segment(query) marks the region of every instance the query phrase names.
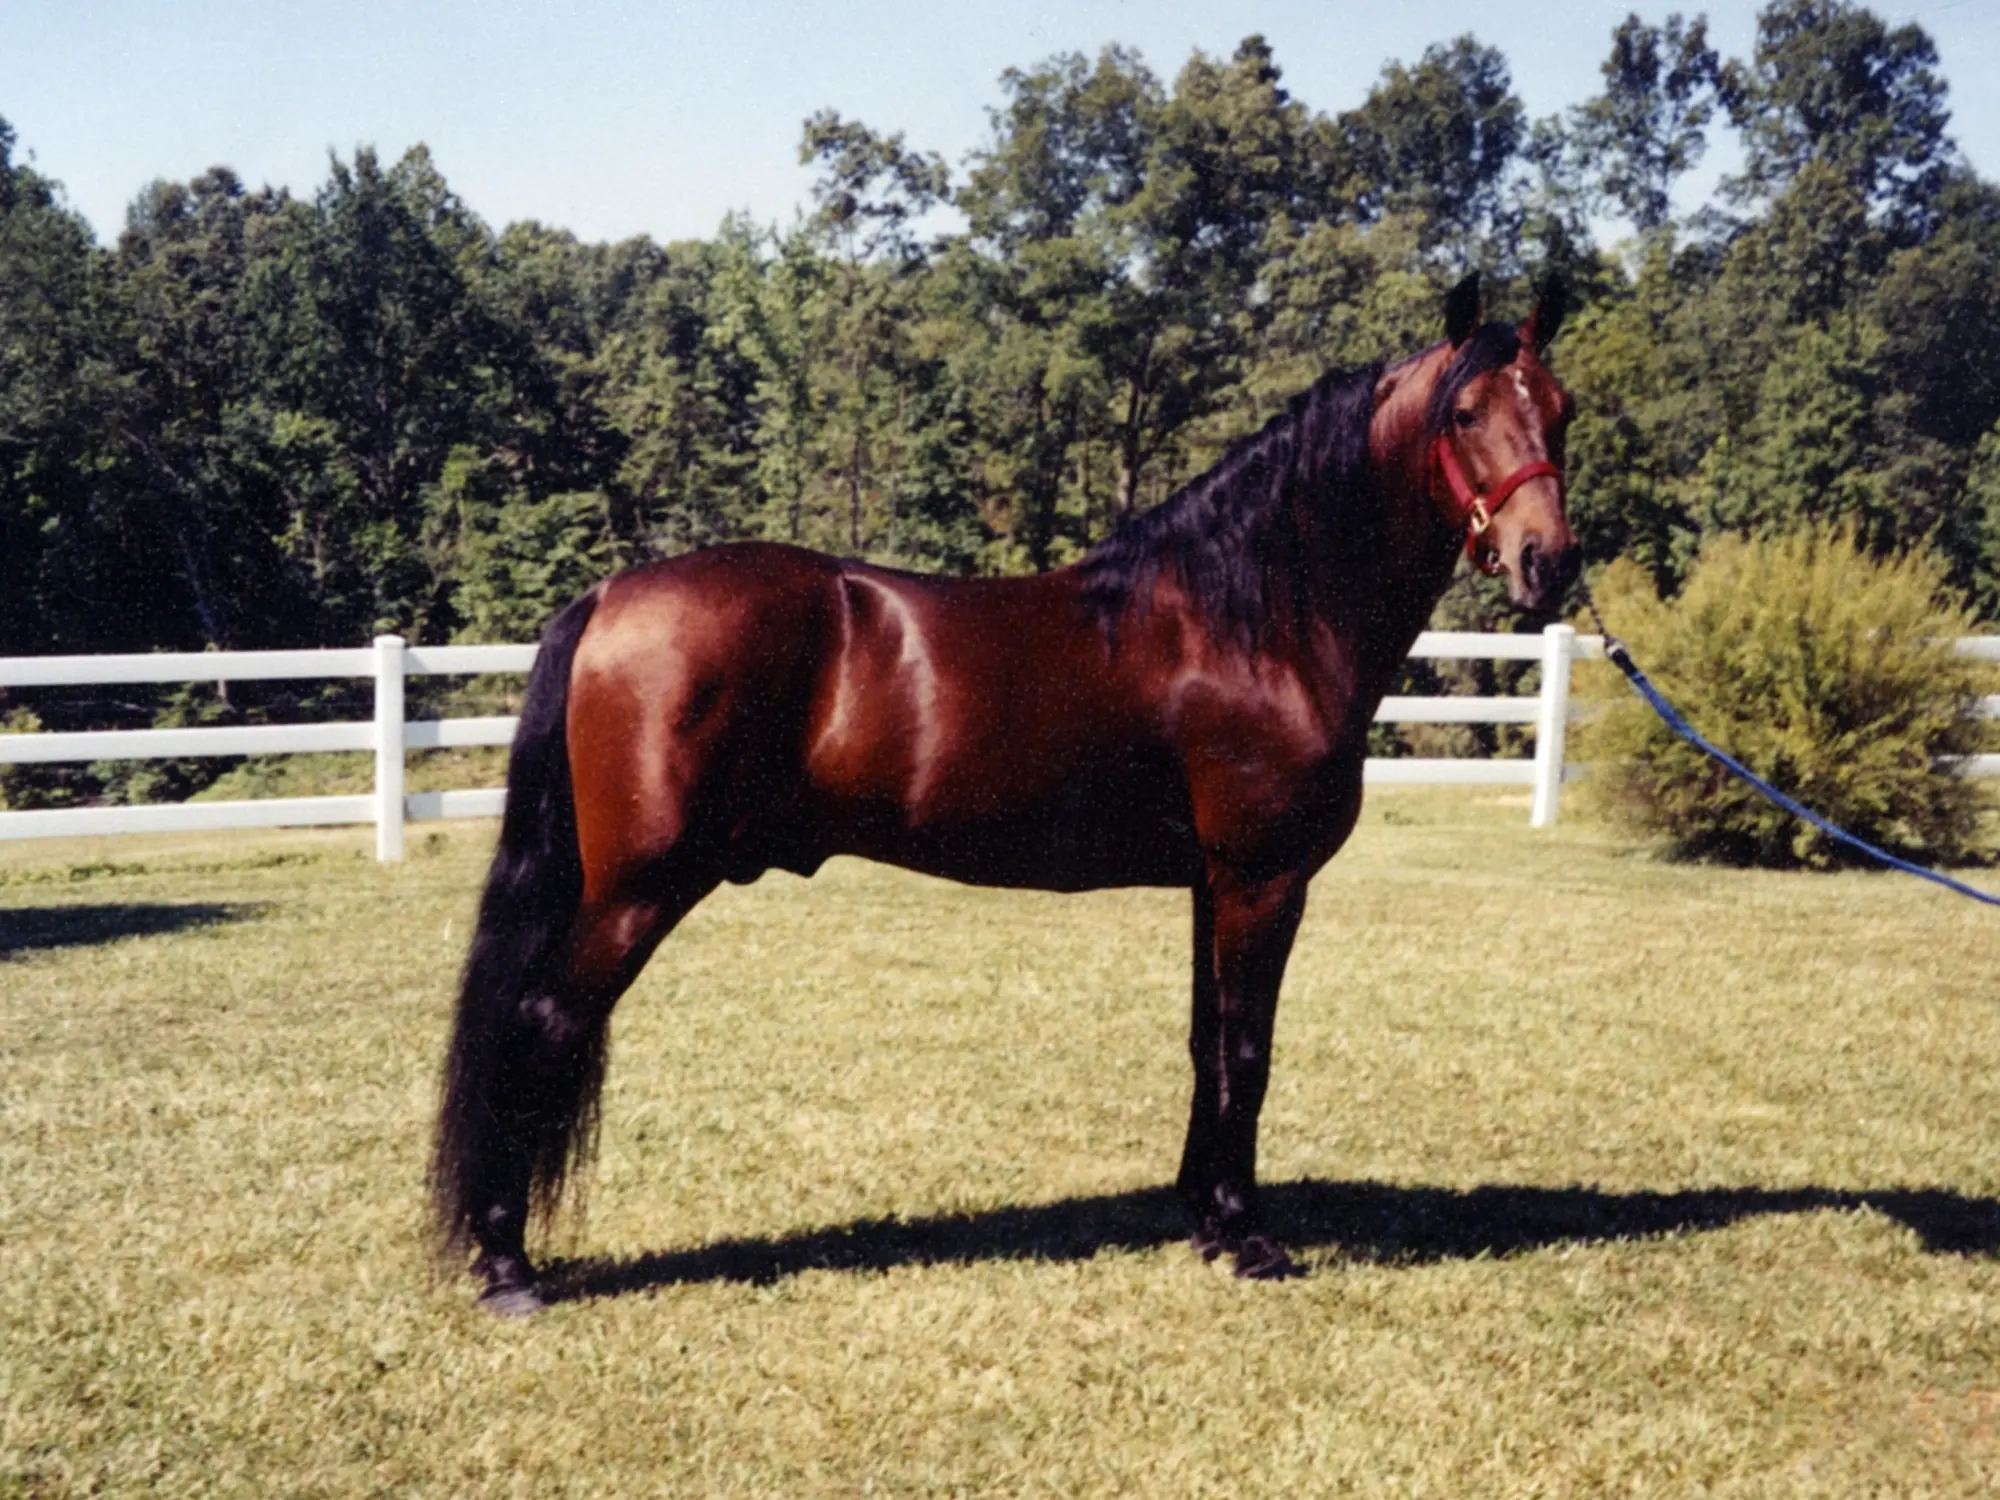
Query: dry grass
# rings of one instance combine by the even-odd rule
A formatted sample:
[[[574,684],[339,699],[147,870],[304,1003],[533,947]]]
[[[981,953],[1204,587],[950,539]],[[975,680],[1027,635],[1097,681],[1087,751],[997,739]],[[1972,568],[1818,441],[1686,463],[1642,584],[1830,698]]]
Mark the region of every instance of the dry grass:
[[[1992,1144],[2000,1022],[1994,915],[1910,880],[1709,871],[1638,859],[1585,826],[1531,835],[1522,808],[1438,793],[1375,797],[1355,842],[1320,880],[1287,984],[1264,1159],[1279,1221],[1314,1273],[1285,1285],[1240,1285],[1187,1252],[1165,1196],[1184,1115],[1185,897],[1147,891],[1068,898],[971,892],[856,863],[719,894],[674,937],[618,1013],[602,1162],[559,1275],[572,1300],[518,1326],[477,1314],[468,1283],[430,1280],[421,1236],[424,1143],[449,994],[490,829],[423,835],[405,867],[375,867],[364,832],[0,847],[0,1494],[1155,1495],[1976,1495],[2000,1485],[2000,1163]]]

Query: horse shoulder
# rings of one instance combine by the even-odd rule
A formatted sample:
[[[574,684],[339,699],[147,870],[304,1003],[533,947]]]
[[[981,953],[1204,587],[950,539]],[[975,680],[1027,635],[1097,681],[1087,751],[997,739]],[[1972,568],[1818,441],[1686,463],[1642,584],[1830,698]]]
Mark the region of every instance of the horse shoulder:
[[[1193,665],[1179,691],[1178,731],[1199,837],[1210,854],[1235,863],[1316,866],[1332,855],[1350,830],[1359,807],[1366,724],[1357,724],[1359,703],[1338,672],[1329,673],[1325,664],[1286,653],[1240,650],[1215,652]]]

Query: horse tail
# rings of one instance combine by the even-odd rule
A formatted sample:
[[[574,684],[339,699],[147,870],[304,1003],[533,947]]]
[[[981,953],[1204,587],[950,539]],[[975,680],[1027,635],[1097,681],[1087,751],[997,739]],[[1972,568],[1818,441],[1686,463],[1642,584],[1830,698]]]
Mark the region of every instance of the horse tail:
[[[430,1181],[440,1254],[461,1256],[472,1247],[476,1223],[526,1173],[534,1216],[545,1221],[552,1214],[565,1180],[592,1146],[604,1066],[604,1027],[568,1025],[552,995],[562,980],[583,885],[567,739],[568,684],[578,643],[598,603],[601,585],[569,604],[547,627],[530,676],[509,760],[503,820],[464,968],[444,1070]]]

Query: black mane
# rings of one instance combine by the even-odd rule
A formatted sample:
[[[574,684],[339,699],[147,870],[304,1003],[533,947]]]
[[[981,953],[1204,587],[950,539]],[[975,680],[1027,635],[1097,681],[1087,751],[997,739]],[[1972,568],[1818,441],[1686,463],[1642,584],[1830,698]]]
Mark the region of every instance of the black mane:
[[[1300,509],[1310,507],[1334,532],[1349,532],[1371,519],[1368,438],[1374,391],[1383,367],[1379,364],[1323,376],[1257,432],[1235,443],[1215,465],[1157,506],[1126,521],[1079,562],[1084,598],[1110,632],[1135,597],[1143,602],[1164,566],[1219,634],[1233,634],[1252,643],[1262,637],[1305,556],[1297,534]]]
[[[1254,434],[1236,442],[1214,466],[1154,508],[1130,518],[1079,562],[1084,599],[1114,638],[1118,621],[1136,597],[1142,604],[1164,566],[1217,633],[1255,645],[1274,618],[1303,596],[1295,586],[1306,555],[1298,531],[1301,514],[1313,514],[1336,555],[1366,557],[1378,514],[1367,454],[1374,393],[1384,368],[1380,363],[1323,376]],[[1457,395],[1478,375],[1514,362],[1521,346],[1516,329],[1498,322],[1483,325],[1466,340],[1427,398],[1426,435],[1446,431]]]

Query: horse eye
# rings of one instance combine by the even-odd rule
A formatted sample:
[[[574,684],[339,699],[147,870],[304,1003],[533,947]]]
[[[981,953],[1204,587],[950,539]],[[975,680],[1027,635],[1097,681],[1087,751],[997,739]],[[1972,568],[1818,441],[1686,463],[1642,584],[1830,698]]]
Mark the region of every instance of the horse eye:
[[[1470,428],[1476,425],[1477,419],[1476,414],[1468,409],[1456,409],[1453,414],[1457,426],[1461,428]]]

